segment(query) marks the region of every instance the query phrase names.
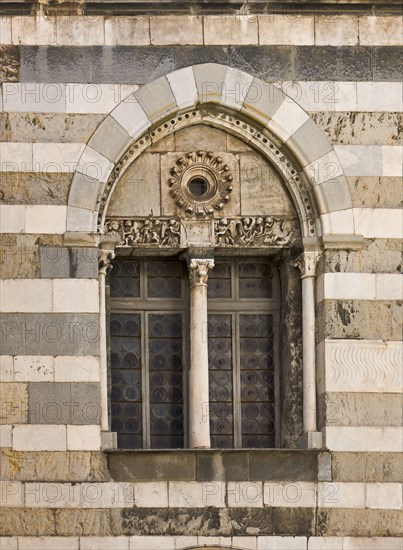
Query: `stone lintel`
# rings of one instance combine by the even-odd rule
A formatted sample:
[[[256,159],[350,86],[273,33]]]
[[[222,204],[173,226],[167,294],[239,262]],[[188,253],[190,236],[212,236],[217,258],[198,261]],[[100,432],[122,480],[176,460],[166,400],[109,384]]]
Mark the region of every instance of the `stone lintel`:
[[[335,234],[327,234],[322,236],[321,241],[322,245],[325,250],[361,250],[364,245],[364,235],[353,235],[343,234],[339,235]]]

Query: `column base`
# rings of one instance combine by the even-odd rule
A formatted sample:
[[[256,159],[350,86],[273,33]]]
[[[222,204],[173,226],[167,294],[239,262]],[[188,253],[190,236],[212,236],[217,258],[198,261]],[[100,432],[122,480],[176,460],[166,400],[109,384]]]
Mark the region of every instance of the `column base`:
[[[322,432],[313,431],[309,431],[302,434],[298,440],[298,448],[305,449],[323,449],[323,436]]]
[[[117,434],[116,432],[106,431],[101,431],[101,450],[117,449]]]

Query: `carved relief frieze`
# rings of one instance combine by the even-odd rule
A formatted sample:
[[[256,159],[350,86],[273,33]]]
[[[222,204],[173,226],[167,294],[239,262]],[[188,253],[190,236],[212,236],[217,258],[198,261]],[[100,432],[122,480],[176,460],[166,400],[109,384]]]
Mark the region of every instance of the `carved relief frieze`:
[[[264,246],[276,246],[283,247],[292,245],[296,239],[296,227],[295,220],[289,219],[282,219],[271,217],[253,217],[231,218],[224,217],[215,221],[215,240],[216,246]]]
[[[181,239],[181,226],[179,220],[166,218],[167,219],[149,217],[144,219],[131,219],[111,218],[106,220],[105,227],[105,237],[116,242],[116,246],[122,247],[153,246],[179,247]]]
[[[220,156],[212,152],[205,151],[189,152],[178,159],[170,170],[170,177],[168,181],[171,196],[174,200],[177,206],[190,215],[205,216],[211,215],[216,210],[222,210],[225,204],[229,201],[233,186],[233,176],[229,167]]]

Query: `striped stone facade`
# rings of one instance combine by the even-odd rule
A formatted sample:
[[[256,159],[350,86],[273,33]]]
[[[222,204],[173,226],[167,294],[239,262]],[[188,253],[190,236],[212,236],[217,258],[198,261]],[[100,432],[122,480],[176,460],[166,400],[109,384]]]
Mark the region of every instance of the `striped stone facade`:
[[[182,10],[118,15],[102,9],[93,14],[59,11],[46,3],[34,15],[15,8],[3,12],[0,22],[1,139],[0,148],[0,232],[1,414],[0,439],[1,549],[159,550],[230,548],[241,550],[401,549],[401,442],[402,289],[401,266],[402,213],[402,103],[401,64],[402,17],[386,11],[377,15],[351,11],[304,13],[279,9],[274,13],[200,12],[193,16]],[[203,139],[227,154],[256,151],[276,170],[298,214],[305,251],[315,250],[315,384],[317,433],[323,438],[320,445],[284,445],[281,450],[233,452],[185,450],[129,457],[115,449],[105,413],[107,339],[103,325],[104,299],[99,260],[108,208],[119,208],[119,174],[151,150],[163,156],[181,151],[188,131],[197,127]]]

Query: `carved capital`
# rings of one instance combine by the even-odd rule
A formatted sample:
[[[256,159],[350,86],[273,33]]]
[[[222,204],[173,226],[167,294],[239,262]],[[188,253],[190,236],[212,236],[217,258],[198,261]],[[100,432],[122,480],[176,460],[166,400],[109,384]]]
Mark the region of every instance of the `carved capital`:
[[[316,267],[319,260],[320,255],[318,251],[312,251],[306,251],[301,254],[293,263],[294,267],[297,267],[300,271],[301,275],[301,279],[308,277],[315,277],[316,273]]]
[[[208,271],[214,267],[214,260],[210,259],[190,259],[188,263],[189,274],[190,284],[191,287],[198,286],[207,286]]]
[[[111,261],[115,258],[115,254],[114,250],[101,248],[99,251],[98,258],[99,271],[100,275],[106,276],[111,270],[112,268]]]

